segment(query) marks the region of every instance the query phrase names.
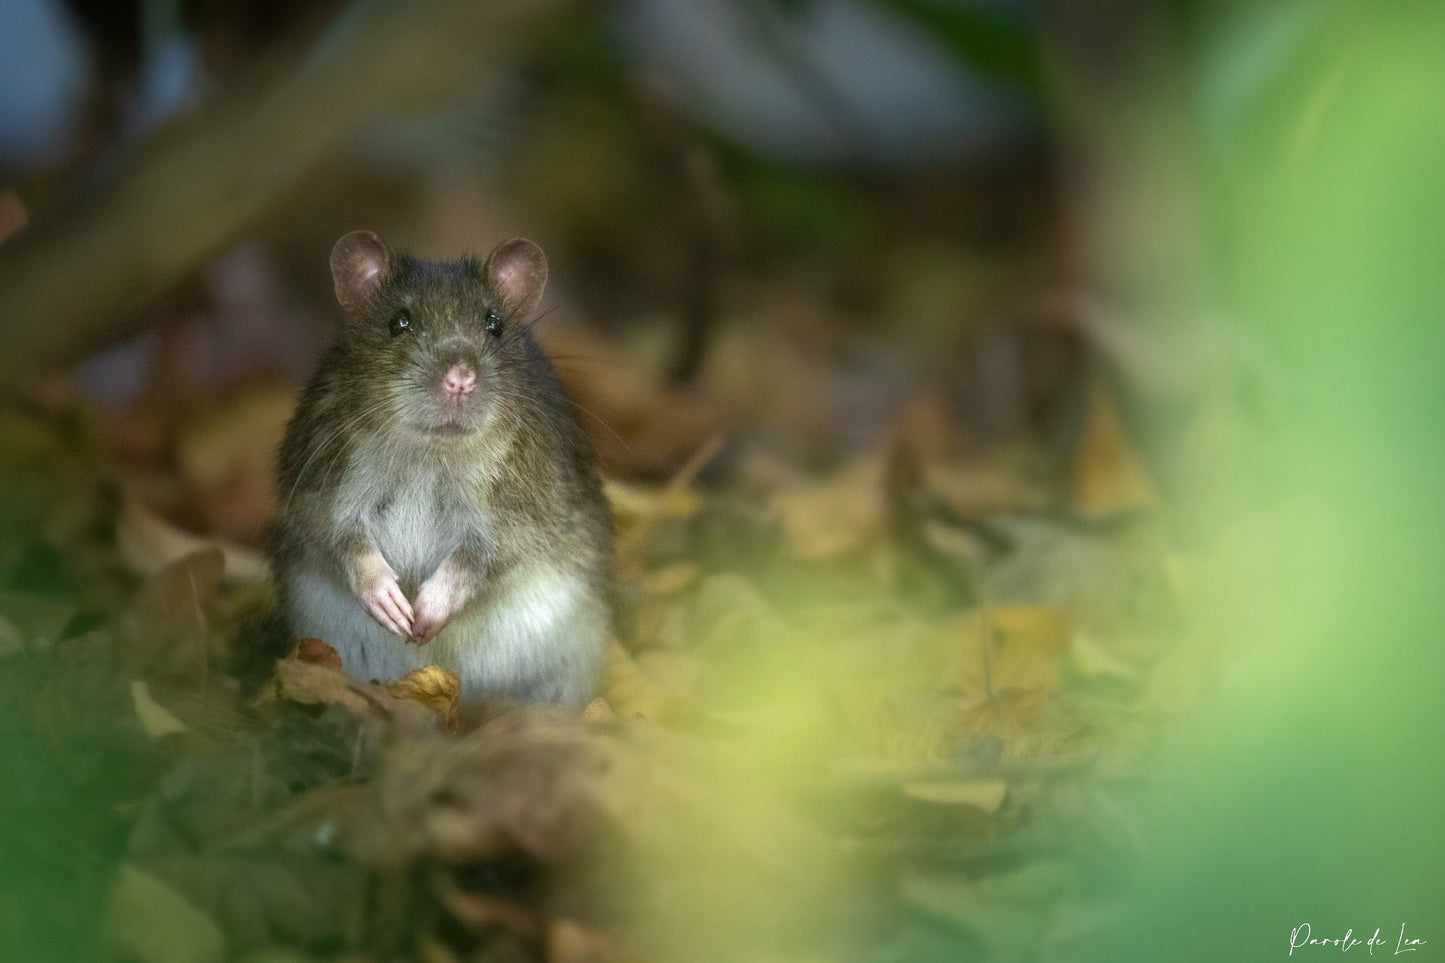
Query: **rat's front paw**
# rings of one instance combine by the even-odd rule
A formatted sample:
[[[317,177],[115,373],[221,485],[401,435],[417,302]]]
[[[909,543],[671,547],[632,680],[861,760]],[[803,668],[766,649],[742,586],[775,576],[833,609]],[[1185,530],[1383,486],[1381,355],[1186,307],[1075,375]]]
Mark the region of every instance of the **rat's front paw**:
[[[379,554],[373,554],[362,560],[356,595],[369,616],[390,633],[405,637],[411,633],[414,620],[413,608],[400,587],[395,573]]]
[[[446,562],[432,576],[422,583],[417,593],[411,640],[417,644],[425,644],[433,640],[451,620],[470,595],[466,588],[466,580]]]

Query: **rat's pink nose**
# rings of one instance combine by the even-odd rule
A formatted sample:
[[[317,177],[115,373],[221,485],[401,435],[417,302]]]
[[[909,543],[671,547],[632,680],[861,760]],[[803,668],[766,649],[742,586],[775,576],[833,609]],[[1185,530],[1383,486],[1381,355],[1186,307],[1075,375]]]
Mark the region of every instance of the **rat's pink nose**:
[[[447,371],[442,380],[442,388],[445,394],[453,396],[468,395],[474,388],[477,380],[475,371],[465,363],[459,363],[454,365]]]

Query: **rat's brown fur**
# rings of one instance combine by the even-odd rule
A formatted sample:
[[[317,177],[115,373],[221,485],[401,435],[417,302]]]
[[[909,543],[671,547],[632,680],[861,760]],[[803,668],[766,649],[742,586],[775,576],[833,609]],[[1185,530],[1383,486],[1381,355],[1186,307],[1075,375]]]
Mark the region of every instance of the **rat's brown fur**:
[[[501,693],[528,700],[580,704],[590,698],[609,625],[605,600],[612,550],[611,520],[590,451],[556,374],[524,323],[546,284],[546,262],[539,248],[519,238],[499,246],[483,265],[471,258],[437,264],[394,255],[370,232],[355,232],[338,242],[332,260],[338,296],[349,315],[343,338],[329,351],[302,397],[278,456],[279,515],[273,555],[281,600],[294,636],[318,636],[335,647],[354,676],[390,678],[431,662],[459,672],[467,699]],[[383,626],[366,608],[398,590],[416,611],[416,646]],[[449,369],[475,372],[476,388],[458,400],[438,388]]]

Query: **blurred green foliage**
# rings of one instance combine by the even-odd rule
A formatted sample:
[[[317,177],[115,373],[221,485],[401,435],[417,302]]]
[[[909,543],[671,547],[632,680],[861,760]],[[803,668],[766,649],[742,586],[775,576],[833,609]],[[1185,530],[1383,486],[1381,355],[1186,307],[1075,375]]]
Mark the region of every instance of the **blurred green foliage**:
[[[1283,412],[1267,439],[1281,485],[1269,491],[1248,475],[1235,481],[1252,513],[1220,537],[1215,564],[1225,576],[1208,634],[1231,649],[1230,665],[1208,710],[1172,743],[1163,767],[1175,788],[1153,810],[1159,837],[1123,925],[1112,932],[1098,958],[1206,960],[1285,957],[1293,927],[1309,922],[1315,937],[1383,936],[1444,940],[1445,842],[1437,824],[1445,777],[1437,743],[1445,725],[1445,613],[1438,587],[1445,551],[1439,532],[1445,462],[1441,442],[1444,283],[1432,262],[1445,247],[1445,126],[1439,123],[1439,92],[1445,89],[1445,9],[1436,4],[1330,4],[1284,21],[1274,60],[1262,63],[1233,120],[1213,130],[1214,217],[1224,228],[1222,301],[1271,346]],[[1233,39],[1281,26],[1278,9],[1241,9],[1219,36]],[[1225,49],[1203,69],[1240,69],[1239,51]],[[1202,489],[1193,496],[1206,502],[1240,494]],[[1205,74],[1202,86],[1228,79]]]

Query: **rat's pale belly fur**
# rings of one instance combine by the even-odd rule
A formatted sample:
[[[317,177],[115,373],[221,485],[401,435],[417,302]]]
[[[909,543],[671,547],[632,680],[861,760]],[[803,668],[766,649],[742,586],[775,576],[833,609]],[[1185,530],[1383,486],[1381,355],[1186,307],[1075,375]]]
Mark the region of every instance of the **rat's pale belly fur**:
[[[431,643],[415,646],[386,631],[367,614],[350,590],[313,569],[302,567],[292,572],[289,614],[293,628],[300,635],[320,638],[336,648],[348,673],[358,678],[390,681],[415,669],[436,663],[459,674],[465,699],[504,692],[524,700],[579,704],[588,699],[595,685],[595,668],[605,641],[606,614],[602,604],[580,579],[548,569],[509,573],[504,584],[485,589],[462,609]]]
[[[307,558],[294,565],[288,575],[289,621],[296,635],[318,637],[338,650],[347,671],[356,678],[391,681],[412,670],[434,664],[455,671],[461,679],[463,699],[506,693],[526,701],[583,704],[594,692],[596,668],[606,642],[606,606],[581,574],[565,571],[566,559],[508,567],[471,598],[432,641],[424,645],[410,644],[373,621],[348,585],[327,574],[334,569]],[[456,546],[462,518],[436,495],[441,481],[428,473],[414,474],[405,480],[396,479],[384,512],[367,520],[368,528],[386,560],[402,578],[414,585],[425,581]],[[352,477],[342,482],[337,513],[343,518],[347,507],[376,502],[384,484],[377,475]],[[474,515],[470,522],[485,529],[485,521]]]

